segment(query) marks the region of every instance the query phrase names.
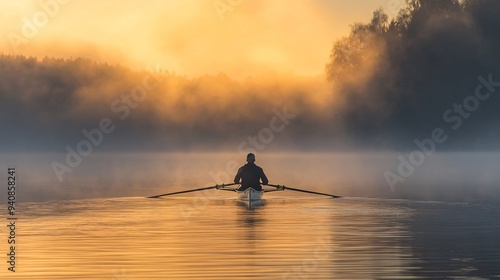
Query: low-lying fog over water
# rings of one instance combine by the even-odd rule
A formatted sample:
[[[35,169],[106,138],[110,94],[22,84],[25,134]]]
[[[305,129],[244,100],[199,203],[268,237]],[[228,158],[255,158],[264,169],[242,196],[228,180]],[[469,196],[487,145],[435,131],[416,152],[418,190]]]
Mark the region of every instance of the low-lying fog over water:
[[[500,153],[436,153],[424,158],[420,165],[413,165],[408,153],[270,153],[262,152],[257,154],[257,164],[263,168],[271,183],[332,193],[348,197],[396,198],[418,200],[429,200],[463,202],[498,202],[500,198],[500,173],[497,169],[500,158]],[[17,167],[19,188],[18,199],[22,201],[46,201],[50,200],[139,196],[146,196],[191,188],[203,187],[223,183],[231,183],[238,167],[245,163],[245,155],[234,153],[129,153],[125,154],[113,153],[95,153],[82,158],[80,165],[70,168],[71,172],[61,172],[62,183],[60,182],[52,166],[55,161],[66,165],[65,154],[2,154],[2,164],[7,169],[7,163]],[[3,200],[6,194],[1,192],[0,196]],[[302,195],[296,193],[282,195]]]

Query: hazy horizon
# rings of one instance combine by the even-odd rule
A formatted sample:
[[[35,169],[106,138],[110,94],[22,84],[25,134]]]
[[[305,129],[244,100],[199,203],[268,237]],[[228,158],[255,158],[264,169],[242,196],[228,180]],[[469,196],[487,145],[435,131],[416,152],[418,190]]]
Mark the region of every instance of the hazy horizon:
[[[496,128],[500,120],[498,91],[500,86],[498,29],[500,22],[495,11],[500,11],[499,1],[425,1],[391,2],[368,0],[355,4],[321,1],[295,2],[286,11],[276,2],[242,2],[225,10],[221,19],[219,2],[151,2],[144,11],[156,11],[149,16],[137,10],[134,2],[126,2],[109,17],[102,8],[117,5],[113,1],[96,4],[56,0],[40,3],[34,1],[2,2],[4,9],[14,11],[2,21],[21,24],[3,28],[6,35],[0,58],[0,150],[3,167],[16,162],[32,171],[34,182],[39,179],[45,182],[33,198],[47,197],[51,182],[56,182],[54,192],[64,190],[63,185],[75,186],[86,180],[98,180],[95,167],[128,155],[125,166],[134,165],[133,154],[191,153],[203,157],[210,153],[220,162],[218,152],[243,154],[254,151],[263,158],[281,153],[306,157],[329,153],[333,161],[312,160],[304,175],[305,180],[315,177],[315,167],[323,170],[322,176],[338,165],[336,154],[350,154],[353,170],[362,169],[360,176],[368,178],[368,189],[345,189],[346,195],[404,197],[407,193],[387,194],[393,186],[413,180],[419,186],[441,181],[443,188],[458,183],[465,188],[456,200],[487,197],[478,193],[485,176],[489,185],[495,185],[495,171],[481,161],[496,165],[486,154],[499,152],[500,132]],[[473,158],[486,172],[476,169],[478,186],[457,175],[467,172],[466,157],[460,156],[470,152],[479,152]],[[437,158],[449,158],[448,165],[459,165],[447,183],[440,180],[449,169],[447,165],[431,164]],[[196,168],[189,166],[175,172],[196,173],[213,163],[206,162]],[[62,193],[61,198],[87,197],[85,191],[75,187],[74,193]],[[127,58],[122,58],[123,52],[108,56],[124,44],[131,47]],[[433,167],[440,172],[428,178],[412,174],[424,169],[432,173]],[[439,191],[431,191],[424,199],[440,198]],[[268,167],[289,174],[281,165],[273,163]],[[107,196],[111,193],[97,191],[89,197]],[[328,178],[333,187],[342,174]],[[113,184],[114,176],[102,174],[109,184]],[[92,9],[98,10],[93,18],[84,17]],[[351,176],[346,185],[353,186],[357,176]],[[174,57],[172,67],[161,63]],[[382,162],[373,161],[372,154],[377,154]],[[297,177],[291,184],[307,182]],[[123,195],[137,195],[138,189],[134,190]],[[18,51],[12,51],[12,44],[18,44]],[[142,57],[144,65],[133,62]],[[315,181],[318,188],[329,187]],[[421,197],[417,192],[407,197]]]

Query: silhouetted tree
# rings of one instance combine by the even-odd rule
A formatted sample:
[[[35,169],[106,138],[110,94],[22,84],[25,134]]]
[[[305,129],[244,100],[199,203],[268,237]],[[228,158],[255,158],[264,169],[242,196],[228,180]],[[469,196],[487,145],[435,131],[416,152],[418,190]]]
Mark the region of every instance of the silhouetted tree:
[[[335,91],[345,99],[346,105],[341,115],[349,131],[364,143],[375,142],[390,146],[396,143],[408,143],[410,146],[415,138],[427,136],[432,128],[443,125],[443,113],[455,103],[459,103],[467,96],[473,94],[478,83],[477,76],[482,75],[494,74],[496,80],[500,80],[500,73],[498,69],[500,62],[500,37],[497,32],[500,28],[500,1],[488,0],[409,0],[396,17],[388,22],[387,15],[381,10],[376,10],[370,23],[353,25],[349,36],[336,42],[331,51],[330,60],[326,67],[328,78],[335,83]],[[500,112],[494,108],[500,106],[500,98],[490,98],[468,121],[469,125],[464,129],[455,132],[455,142],[460,142],[464,139],[470,139],[460,144],[472,146],[475,140],[471,136],[490,130],[492,125],[500,120]],[[372,59],[370,69],[363,66]],[[374,55],[373,49],[379,50]]]

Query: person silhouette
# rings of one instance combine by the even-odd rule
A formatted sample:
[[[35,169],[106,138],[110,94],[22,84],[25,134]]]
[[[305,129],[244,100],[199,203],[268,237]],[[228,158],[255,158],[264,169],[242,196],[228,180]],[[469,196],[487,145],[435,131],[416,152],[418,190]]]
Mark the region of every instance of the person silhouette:
[[[268,185],[268,179],[264,173],[263,169],[255,164],[255,156],[252,152],[247,155],[247,164],[239,168],[237,173],[234,179],[234,183],[242,185],[237,190],[245,190],[250,187],[258,191],[262,190],[261,181],[263,185]]]

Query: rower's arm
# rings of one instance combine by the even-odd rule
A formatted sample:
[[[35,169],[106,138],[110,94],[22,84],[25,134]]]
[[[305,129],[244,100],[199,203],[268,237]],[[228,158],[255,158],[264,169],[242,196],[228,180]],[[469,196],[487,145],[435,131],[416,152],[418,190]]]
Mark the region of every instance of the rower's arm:
[[[263,170],[262,169],[261,176],[262,184],[267,185],[268,183],[268,179],[265,174]]]
[[[234,183],[239,184],[241,179],[241,174],[242,168],[239,168],[237,173],[234,179]]]

